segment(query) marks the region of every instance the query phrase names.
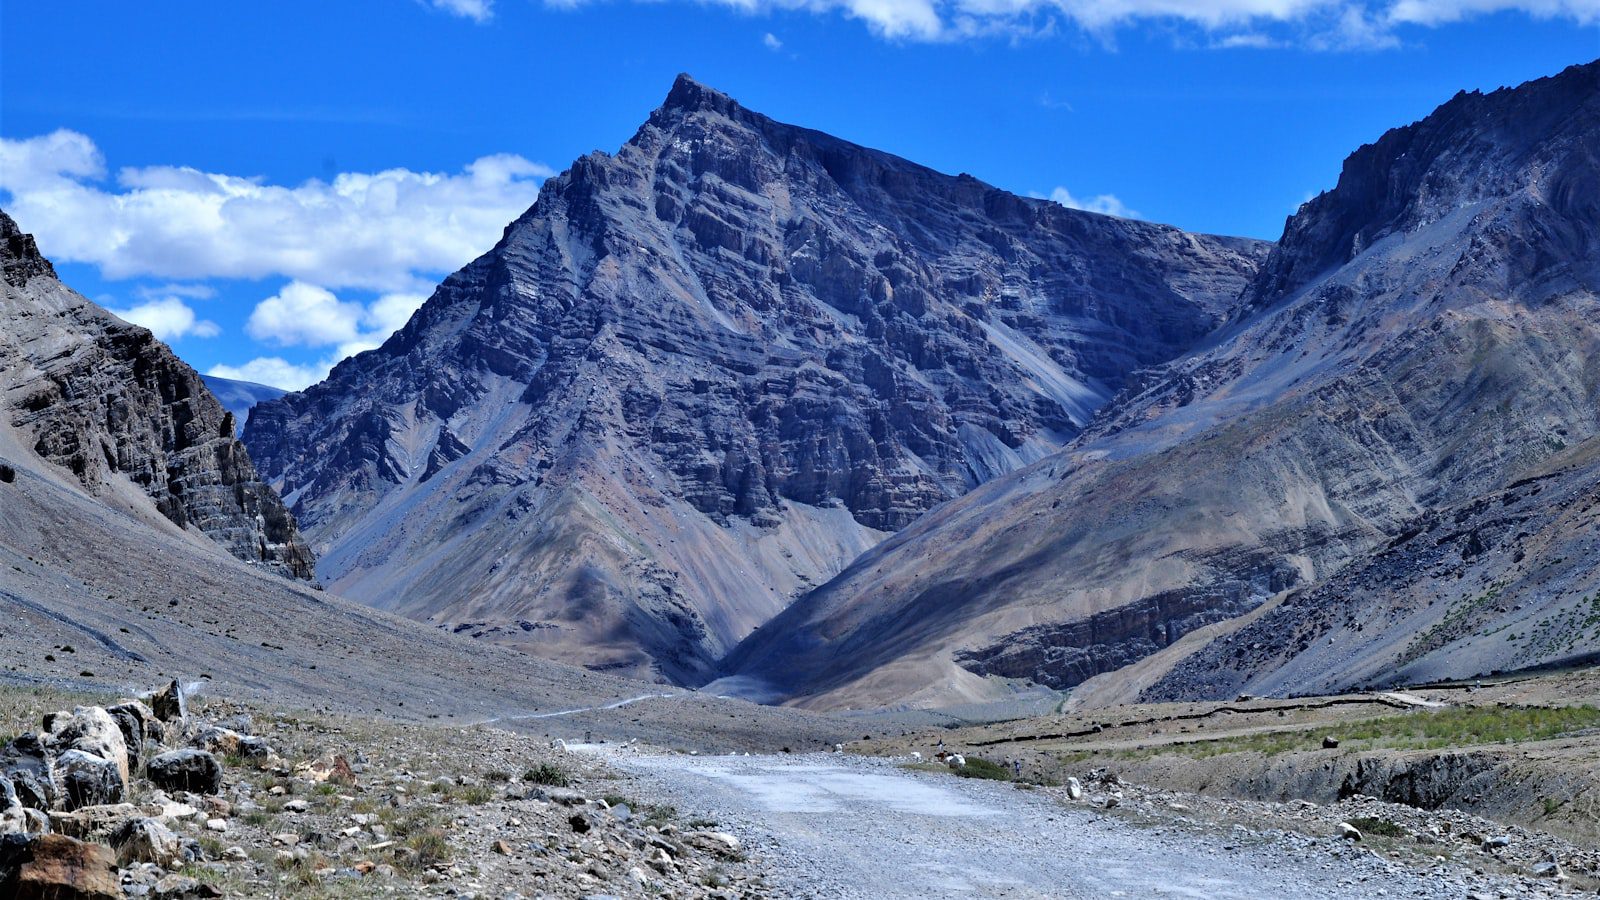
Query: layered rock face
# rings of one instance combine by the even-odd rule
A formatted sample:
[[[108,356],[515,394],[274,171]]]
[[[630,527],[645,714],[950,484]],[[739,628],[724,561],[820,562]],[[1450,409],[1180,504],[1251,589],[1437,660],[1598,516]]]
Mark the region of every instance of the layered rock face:
[[[145,329],[122,322],[58,282],[50,264],[10,217],[0,211],[0,254],[5,280],[0,333],[0,398],[7,428],[40,459],[65,471],[83,488],[114,505],[132,508],[149,504],[176,527],[200,533],[235,556],[295,578],[311,579],[314,559],[299,534],[296,522],[271,488],[258,477],[244,446],[234,436],[234,420],[207,390],[198,375]]]
[[[1600,431],[1600,318],[1600,63],[1512,89],[1460,95],[1414,126],[1398,129],[1349,157],[1337,187],[1301,207],[1232,320],[1201,351],[1141,375],[1068,450],[940,508],[786,611],[733,653],[728,668],[774,692],[818,705],[982,697],[995,690],[990,675],[1067,687],[1138,662],[1096,685],[1104,700],[1130,699],[1203,641],[1183,639],[1204,626],[1227,632],[1243,615],[1357,565],[1422,521],[1503,489]],[[1148,696],[1324,689],[1375,676],[1378,660],[1441,676],[1533,664],[1586,649],[1548,641],[1541,650],[1476,642],[1472,653],[1457,652],[1473,631],[1447,628],[1409,654],[1400,650],[1428,617],[1390,616],[1400,601],[1380,600],[1369,610],[1359,591],[1336,620],[1389,641],[1386,650],[1339,645],[1270,680],[1264,676],[1316,629],[1262,617],[1237,660],[1276,660],[1211,678],[1206,655]],[[1522,580],[1519,614],[1544,622],[1576,602]],[[1434,596],[1437,617],[1452,609],[1453,593]],[[1299,606],[1321,608],[1330,595],[1311,592]]]
[[[326,577],[344,594],[469,634],[644,677],[692,681],[741,636],[879,540],[941,502],[1044,456],[1072,438],[1133,371],[1174,357],[1222,322],[1268,248],[1260,242],[1202,236],[1016,197],[965,176],[951,177],[818,133],[774,122],[685,77],[617,155],[590,154],[549,184],[493,250],[447,280],[404,329],[378,350],[342,363],[323,384],[256,408],[244,438],[311,534]]]

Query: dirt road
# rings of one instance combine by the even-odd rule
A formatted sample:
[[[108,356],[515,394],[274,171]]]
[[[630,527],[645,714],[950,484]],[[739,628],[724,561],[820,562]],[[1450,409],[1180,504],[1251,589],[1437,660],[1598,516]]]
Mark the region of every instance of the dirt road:
[[[1497,885],[1456,869],[1412,870],[1345,842],[1288,834],[1145,827],[1085,807],[1069,807],[1013,785],[903,769],[885,760],[842,755],[738,756],[634,755],[594,748],[641,782],[639,792],[672,799],[683,817],[709,819],[743,839],[753,855],[768,865],[776,894],[787,897],[923,898],[928,897],[1082,898],[1129,897],[1237,898],[1463,897]]]

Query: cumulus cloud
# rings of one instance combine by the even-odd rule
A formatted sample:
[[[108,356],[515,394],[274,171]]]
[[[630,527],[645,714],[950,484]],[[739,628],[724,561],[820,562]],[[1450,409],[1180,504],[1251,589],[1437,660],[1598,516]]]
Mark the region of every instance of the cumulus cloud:
[[[334,360],[306,365],[293,364],[279,357],[257,357],[241,365],[218,364],[210,368],[206,374],[229,379],[252,382],[292,391],[301,390],[325,378],[332,367]]]
[[[1107,39],[1119,28],[1145,22],[1186,25],[1203,31],[1212,47],[1255,48],[1295,43],[1322,50],[1376,49],[1398,45],[1397,25],[1434,26],[1496,12],[1518,12],[1539,18],[1566,18],[1586,25],[1600,20],[1600,4],[1593,0],[701,0],[747,12],[800,11],[841,15],[864,22],[872,32],[889,39],[928,41],[952,40],[996,33],[1012,35],[1047,33],[1060,22]],[[545,0],[548,6],[575,7],[594,0]]]
[[[340,301],[330,291],[318,286],[293,280],[276,294],[258,303],[248,320],[246,330],[254,338],[286,346],[319,346],[343,343],[355,340],[359,333],[359,325],[365,310],[360,304]]]
[[[312,347],[339,346],[341,358],[377,346],[397,329],[403,326],[427,298],[422,294],[406,292],[384,294],[368,305],[340,299],[322,286],[291,280],[279,292],[257,303],[248,320],[245,331],[258,340],[278,345]]]
[[[493,15],[493,0],[426,0],[428,6],[459,17],[467,18],[479,23],[487,22]]]
[[[108,310],[123,320],[147,328],[160,340],[170,342],[191,335],[203,338],[216,337],[221,331],[216,323],[198,318],[194,310],[177,295],[148,300],[128,308],[113,308]]]
[[[379,291],[410,291],[421,276],[452,271],[493,245],[506,225],[531,204],[550,168],[513,154],[483,156],[458,173],[418,172],[400,168],[373,173],[346,173],[293,186],[273,185],[262,179],[170,166],[120,169],[111,180],[102,154],[88,137],[67,129],[22,140],[0,138],[0,184],[8,211],[36,236],[45,252],[57,260],[93,264],[110,280],[142,276],[171,279],[287,277],[331,288],[350,287]]]
[[[1057,186],[1051,192],[1047,198],[1069,208],[1087,211],[1125,218],[1139,218],[1141,214],[1127,206],[1115,195],[1106,193],[1084,198],[1077,198],[1065,188]]]

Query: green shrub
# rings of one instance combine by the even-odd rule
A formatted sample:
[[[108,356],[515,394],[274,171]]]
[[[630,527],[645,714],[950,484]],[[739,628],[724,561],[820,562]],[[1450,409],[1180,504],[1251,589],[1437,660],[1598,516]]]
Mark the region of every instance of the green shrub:
[[[524,773],[523,779],[528,782],[545,786],[568,787],[571,783],[570,777],[566,772],[556,765],[546,762],[538,765]]]
[[[1349,820],[1349,824],[1355,827],[1365,835],[1376,835],[1388,837],[1399,837],[1407,834],[1406,830],[1401,826],[1391,821],[1372,817],[1357,817]]]
[[[986,779],[1001,781],[1013,781],[1013,775],[1010,768],[978,757],[966,757],[964,766],[953,770],[954,774],[961,777]]]

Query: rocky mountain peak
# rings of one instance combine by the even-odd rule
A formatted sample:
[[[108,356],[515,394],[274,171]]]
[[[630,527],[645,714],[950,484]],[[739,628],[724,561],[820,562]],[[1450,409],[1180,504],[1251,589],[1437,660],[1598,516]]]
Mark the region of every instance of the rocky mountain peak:
[[[687,73],[680,73],[676,78],[664,102],[657,112],[706,110],[728,115],[742,107],[728,95],[696,80]]]
[[[1306,203],[1287,223],[1285,233],[1252,287],[1250,307],[1288,294],[1336,266],[1343,265],[1390,235],[1401,235],[1437,221],[1459,208],[1512,192],[1534,192],[1567,218],[1595,221],[1600,208],[1600,186],[1593,183],[1589,168],[1561,164],[1571,154],[1594,155],[1600,138],[1600,61],[1572,66],[1558,74],[1487,93],[1463,91],[1418,122],[1391,130],[1373,143],[1362,146],[1345,160],[1337,186]]]
[[[32,278],[38,276],[56,277],[51,263],[41,255],[32,235],[23,232],[9,215],[0,209],[0,264],[3,268],[4,281],[13,287],[21,288]]]

